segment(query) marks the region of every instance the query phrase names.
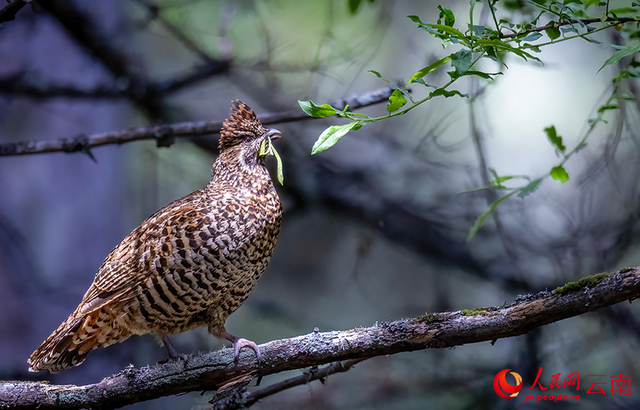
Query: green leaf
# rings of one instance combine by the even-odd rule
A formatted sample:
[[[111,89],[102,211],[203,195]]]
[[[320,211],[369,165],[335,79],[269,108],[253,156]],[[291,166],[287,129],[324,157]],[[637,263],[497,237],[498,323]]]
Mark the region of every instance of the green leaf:
[[[584,149],[589,145],[585,142],[581,142],[579,145],[574,148],[574,153],[576,153],[582,150],[583,149]]]
[[[407,17],[413,21],[414,22],[420,24],[424,24],[421,20],[417,15],[408,15]]]
[[[483,226],[485,221],[490,215],[494,213],[498,205],[502,202],[507,199],[511,196],[518,191],[513,191],[508,194],[498,199],[489,205],[489,209],[483,214],[479,216],[474,225],[470,230],[466,241],[470,241],[476,234],[479,229]]]
[[[455,17],[453,13],[450,9],[443,8],[442,6],[438,5],[438,9],[440,10],[438,21],[438,24],[441,24],[442,19],[444,19],[444,24],[451,27],[454,25],[455,21]]]
[[[609,110],[616,110],[619,108],[617,104],[610,104],[612,105],[607,105],[599,107],[598,111],[598,114],[601,114]]]
[[[404,106],[407,102],[400,89],[396,89],[389,98],[389,102],[386,108],[389,114],[396,111]]]
[[[452,59],[452,54],[436,61],[425,67],[421,69],[414,74],[413,74],[411,78],[407,84],[408,85],[413,82],[418,82],[414,81],[425,76],[448,62]]]
[[[553,25],[552,27],[545,29],[545,32],[550,39],[554,40],[560,37],[561,33],[559,28],[555,26],[556,22],[555,21],[551,21],[547,24],[549,25]]]
[[[605,61],[603,65],[598,71],[598,73],[607,65],[617,64],[622,58],[636,53],[640,51],[640,42],[627,46],[615,52],[610,58]]]
[[[485,31],[487,31],[487,29],[485,26],[479,25],[474,25],[472,29],[474,34],[479,37],[483,35],[484,35]]]
[[[535,32],[528,34],[526,37],[522,38],[522,41],[527,41],[529,42],[534,41],[542,37],[542,34],[538,32]]]
[[[429,24],[423,23],[420,27],[424,26],[438,30],[448,34],[459,38],[460,39],[464,39],[465,37],[463,33],[452,27],[446,25],[436,24]]]
[[[508,68],[508,66],[503,60],[496,52],[496,51],[494,47],[485,47],[486,53],[485,59],[486,58],[488,58],[494,61],[503,65]]]
[[[551,126],[546,128],[544,128],[544,133],[545,132],[549,140],[560,152],[564,152],[566,149],[561,136],[557,134],[556,130],[554,125]]]
[[[331,126],[324,130],[312,147],[312,155],[322,152],[336,144],[340,139],[350,131],[359,129],[362,125],[361,123],[357,122],[351,122],[351,123],[339,126]]]
[[[506,188],[503,184],[503,182],[516,178],[513,176],[499,176],[496,170],[492,168],[489,168],[489,170],[493,176],[494,177],[490,182],[492,187],[500,189],[506,189]]]
[[[480,77],[484,79],[491,80],[493,81],[495,79],[491,76],[501,75],[503,74],[502,72],[492,73],[488,73],[477,71],[476,71],[470,70],[472,71],[468,71],[463,74],[459,75],[455,72],[448,72],[452,79],[456,79],[463,76],[467,76],[472,75]]]
[[[453,90],[449,91],[442,88],[439,88],[430,93],[431,98],[442,95],[446,98],[448,98],[457,95],[464,98],[469,98],[468,94],[463,94],[459,91],[457,90]]]
[[[408,81],[407,85],[414,83],[418,83],[423,85],[427,87],[435,87],[428,84],[422,78],[418,77],[420,78],[410,79],[409,82]]]
[[[569,179],[569,175],[563,166],[556,166],[551,169],[550,174],[551,178],[562,183],[566,183]]]
[[[455,70],[458,75],[461,75],[468,71],[472,64],[472,54],[470,50],[462,49],[451,56],[451,63]]]
[[[283,164],[281,158],[275,148],[272,148],[272,152],[276,159],[277,165],[277,177],[280,184],[282,186],[284,185],[283,166]]]
[[[491,40],[478,40],[476,44],[482,47],[495,47],[507,51],[511,52],[519,56],[525,60],[528,58],[541,62],[540,59],[521,49],[512,46],[498,39],[493,39]]]
[[[361,0],[349,0],[348,3],[349,11],[352,13],[350,14],[355,14],[357,11],[361,3]]]
[[[463,75],[472,75],[480,77],[484,79],[493,80],[493,76],[499,75],[503,75],[503,73],[501,72],[492,73],[488,73],[477,71],[472,70],[464,73]]]
[[[260,147],[258,155],[261,156],[270,155],[274,155],[277,163],[277,175],[278,181],[282,186],[284,181],[283,170],[283,164],[281,158],[272,143],[272,139],[268,138],[263,140]]]
[[[529,184],[524,187],[519,189],[518,192],[518,196],[519,198],[523,198],[529,195],[533,192],[538,188],[542,181],[542,178],[539,178],[530,182]]]
[[[304,112],[308,115],[314,117],[321,118],[328,117],[334,115],[338,113],[338,111],[329,105],[325,104],[318,106],[310,100],[306,101],[298,100],[299,105]]]

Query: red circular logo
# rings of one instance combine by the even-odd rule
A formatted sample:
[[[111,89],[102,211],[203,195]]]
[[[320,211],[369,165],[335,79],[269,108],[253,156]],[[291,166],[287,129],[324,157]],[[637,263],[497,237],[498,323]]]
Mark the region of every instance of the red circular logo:
[[[523,386],[522,378],[518,373],[514,372],[509,372],[515,379],[515,385],[510,384],[506,379],[506,374],[512,369],[504,369],[497,374],[494,378],[493,385],[495,392],[501,397],[507,399],[517,397]]]

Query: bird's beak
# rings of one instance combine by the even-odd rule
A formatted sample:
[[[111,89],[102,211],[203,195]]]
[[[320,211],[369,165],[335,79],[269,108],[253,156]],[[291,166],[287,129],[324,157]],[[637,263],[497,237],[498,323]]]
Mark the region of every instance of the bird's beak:
[[[265,135],[265,137],[270,139],[273,140],[277,139],[281,137],[281,133],[279,130],[271,128]]]
[[[258,152],[258,156],[260,157],[268,155],[275,155],[275,149],[272,145],[272,141],[281,137],[280,131],[276,129],[269,129],[264,135]]]

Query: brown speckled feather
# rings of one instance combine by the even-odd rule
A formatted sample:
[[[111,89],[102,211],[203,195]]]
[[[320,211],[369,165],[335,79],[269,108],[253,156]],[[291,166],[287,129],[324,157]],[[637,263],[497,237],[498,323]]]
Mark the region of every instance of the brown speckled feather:
[[[232,103],[231,115],[224,123],[220,141],[220,154],[213,166],[213,177],[207,186],[167,205],[152,215],[118,244],[101,265],[92,284],[73,313],[28,359],[31,371],[46,370],[57,372],[81,363],[92,349],[123,341],[132,335],[155,334],[163,338],[171,357],[177,354],[165,336],[207,325],[211,334],[232,341],[236,346],[236,355],[241,347],[252,347],[260,358],[256,344],[228,334],[224,327],[225,321],[246,299],[266,267],[277,241],[282,211],[279,199],[264,163],[264,157],[257,154],[264,138],[279,138],[279,132],[265,128],[248,106],[237,100]]]

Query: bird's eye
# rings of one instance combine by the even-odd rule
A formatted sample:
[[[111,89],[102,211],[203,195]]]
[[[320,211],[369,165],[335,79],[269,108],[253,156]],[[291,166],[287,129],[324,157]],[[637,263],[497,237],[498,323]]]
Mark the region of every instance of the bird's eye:
[[[247,142],[250,142],[251,140],[251,136],[247,135],[245,138],[246,143]]]

